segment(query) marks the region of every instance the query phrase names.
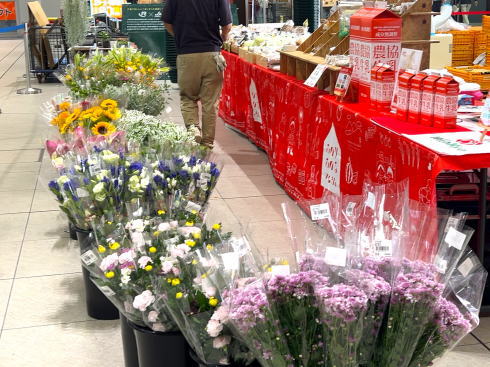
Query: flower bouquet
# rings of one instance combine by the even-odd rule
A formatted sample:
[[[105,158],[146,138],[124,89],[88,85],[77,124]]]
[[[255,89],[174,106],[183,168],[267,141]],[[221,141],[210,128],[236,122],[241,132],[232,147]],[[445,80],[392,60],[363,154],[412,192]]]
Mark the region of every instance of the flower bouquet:
[[[127,110],[134,110],[142,112],[146,115],[157,116],[166,109],[169,100],[168,93],[168,84],[157,85],[135,84],[127,83],[119,87],[111,85],[106,88],[103,93],[104,98],[116,100]]]

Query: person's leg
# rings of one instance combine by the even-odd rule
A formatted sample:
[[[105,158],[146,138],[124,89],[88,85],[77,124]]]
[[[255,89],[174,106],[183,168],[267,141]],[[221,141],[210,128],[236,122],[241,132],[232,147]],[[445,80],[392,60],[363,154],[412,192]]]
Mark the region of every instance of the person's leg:
[[[219,99],[223,84],[223,72],[225,64],[223,59],[217,60],[222,57],[217,53],[205,53],[202,58],[203,74],[200,96],[202,107],[202,138],[201,143],[211,148],[213,147],[218,109]]]
[[[471,4],[461,4],[461,11],[464,12],[469,12],[470,8],[471,8]],[[469,19],[467,14],[465,14],[461,17],[463,17],[463,21],[464,23],[469,25]]]
[[[185,54],[177,56],[178,84],[180,89],[181,107],[181,111],[186,128],[191,131],[196,135],[196,141],[200,141],[200,135],[198,107],[199,94],[201,85],[201,70],[199,57],[198,54]]]

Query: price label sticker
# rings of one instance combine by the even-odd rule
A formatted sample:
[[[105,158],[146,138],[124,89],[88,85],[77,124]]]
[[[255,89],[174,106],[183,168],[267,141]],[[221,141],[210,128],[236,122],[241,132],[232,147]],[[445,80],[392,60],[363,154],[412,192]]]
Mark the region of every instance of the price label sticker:
[[[326,202],[322,204],[312,205],[310,207],[311,215],[311,219],[314,220],[318,220],[325,219],[330,217],[330,213],[329,206]]]
[[[444,274],[446,273],[448,264],[447,260],[441,259],[443,258],[438,258],[435,263],[436,268],[439,273]]]
[[[201,205],[198,204],[191,201],[189,201],[186,206],[185,209],[186,211],[190,212],[194,211],[198,211],[198,213],[201,209],[202,208]]]
[[[97,257],[92,250],[89,250],[87,251],[81,255],[81,259],[85,265],[89,266],[95,262],[96,262],[97,258]]]
[[[116,294],[110,287],[106,286],[103,286],[99,288],[102,292],[102,293],[108,297],[114,296]]]
[[[454,247],[458,250],[462,250],[464,244],[466,239],[466,235],[463,233],[457,230],[453,227],[450,227],[445,237],[445,241],[450,247]]]
[[[304,85],[306,85],[310,87],[315,87],[319,80],[322,76],[326,69],[327,69],[328,65],[324,64],[319,64],[310,75],[304,83]]]
[[[239,258],[238,254],[234,252],[229,252],[231,253],[225,253],[221,254],[222,259],[225,270],[234,271],[238,271],[239,269]]]
[[[375,241],[375,250],[377,255],[380,256],[384,256],[391,257],[392,255],[392,241],[388,239],[381,239],[383,240],[379,240]]]
[[[461,263],[458,267],[458,271],[465,277],[473,270],[474,264],[471,258],[467,258],[466,260]]]
[[[206,181],[210,181],[212,176],[211,175],[210,173],[201,173],[200,175],[200,179]]]
[[[346,266],[347,258],[347,253],[346,249],[333,247],[328,247],[326,248],[325,257],[325,262],[329,265],[344,267]]]
[[[81,198],[85,198],[89,196],[89,192],[86,189],[82,188],[77,188],[76,191],[78,197]]]
[[[288,265],[273,265],[272,264],[270,273],[273,275],[283,275],[285,276],[290,274],[290,266]]]

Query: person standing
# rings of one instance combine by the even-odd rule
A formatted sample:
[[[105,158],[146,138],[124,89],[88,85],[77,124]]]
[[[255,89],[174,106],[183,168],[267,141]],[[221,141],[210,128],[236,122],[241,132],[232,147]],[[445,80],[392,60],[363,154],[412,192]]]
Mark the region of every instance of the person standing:
[[[224,59],[220,52],[222,44],[228,37],[232,21],[231,12],[228,0],[167,0],[162,16],[163,21],[168,32],[175,37],[177,52],[177,70],[181,101],[181,110],[187,129],[195,134],[197,142],[212,149],[214,141],[219,99],[223,83],[223,74],[226,64]],[[201,102],[202,114],[202,133],[199,123],[199,101]]]

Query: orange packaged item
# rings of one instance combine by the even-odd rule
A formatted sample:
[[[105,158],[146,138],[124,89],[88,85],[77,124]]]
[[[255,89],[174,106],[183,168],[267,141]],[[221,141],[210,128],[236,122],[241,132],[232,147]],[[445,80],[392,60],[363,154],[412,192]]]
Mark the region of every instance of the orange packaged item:
[[[436,81],[441,77],[433,74],[426,77],[422,83],[422,97],[421,106],[420,123],[425,126],[433,126],[434,101],[435,93],[435,85]]]
[[[434,127],[443,128],[453,128],[456,126],[458,105],[459,83],[451,76],[445,76],[437,80],[435,84],[434,109]]]
[[[428,75],[424,73],[417,73],[414,77],[410,79],[409,88],[410,89],[409,96],[408,122],[416,124],[420,123],[421,104],[422,96],[422,86],[423,82]]]
[[[416,75],[410,71],[405,71],[399,75],[398,80],[398,88],[396,98],[396,115],[399,120],[406,121],[408,113],[409,107],[409,103],[410,93],[409,86],[410,80]]]

